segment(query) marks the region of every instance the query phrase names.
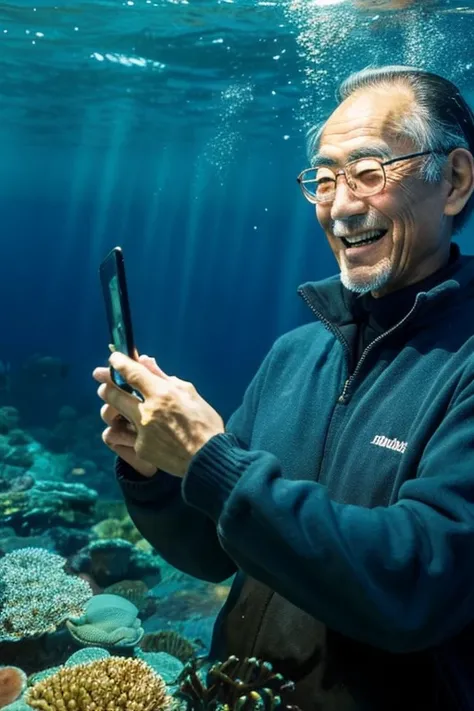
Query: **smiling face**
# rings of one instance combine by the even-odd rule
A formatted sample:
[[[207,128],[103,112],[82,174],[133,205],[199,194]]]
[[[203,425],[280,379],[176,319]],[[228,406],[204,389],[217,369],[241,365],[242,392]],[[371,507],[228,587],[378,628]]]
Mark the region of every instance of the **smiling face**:
[[[370,292],[377,297],[419,281],[440,268],[448,259],[451,234],[451,219],[446,215],[445,205],[451,186],[446,180],[436,184],[425,183],[418,177],[422,156],[386,166],[387,183],[383,191],[370,197],[357,198],[349,188],[343,176],[338,177],[336,194],[333,202],[316,206],[317,218],[324,230],[341,271],[341,280],[346,288],[359,293]],[[334,170],[341,169],[354,152],[371,148],[393,158],[420,151],[420,147],[397,134],[397,122],[405,113],[414,111],[414,100],[410,88],[393,86],[390,92],[381,89],[361,90],[344,101],[331,116],[325,126],[319,144],[318,156],[335,161]],[[373,230],[384,230],[385,234],[381,239],[366,246],[350,247],[343,240]]]

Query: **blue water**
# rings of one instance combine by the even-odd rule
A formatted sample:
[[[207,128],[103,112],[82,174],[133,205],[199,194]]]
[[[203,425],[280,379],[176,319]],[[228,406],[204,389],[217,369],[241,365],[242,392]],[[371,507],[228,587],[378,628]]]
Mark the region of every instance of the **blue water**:
[[[447,73],[472,97],[474,4],[400,2],[401,9],[390,9],[389,2],[217,2],[153,2],[131,0],[127,2],[18,2],[0,7],[0,191],[2,226],[0,358],[15,366],[36,351],[64,359],[73,369],[57,395],[26,409],[24,417],[44,423],[62,403],[88,409],[94,406],[94,387],[88,374],[107,357],[105,319],[97,275],[98,263],[113,245],[124,246],[138,350],[152,353],[165,370],[191,381],[226,417],[239,402],[243,389],[276,336],[310,317],[295,294],[299,282],[335,273],[336,265],[309,205],[302,200],[295,177],[306,164],[304,137],[306,127],[331,111],[336,83],[349,71],[372,63],[409,62]]]
[[[99,460],[101,422],[92,368],[106,362],[108,337],[98,275],[99,261],[117,244],[124,250],[138,351],[154,355],[164,371],[190,381],[225,419],[235,409],[258,365],[277,336],[313,318],[295,292],[300,283],[337,273],[337,267],[310,205],[301,196],[295,177],[306,166],[305,131],[333,110],[336,85],[350,72],[371,64],[404,63],[427,68],[453,79],[474,105],[474,0],[461,2],[296,0],[283,2],[242,0],[14,1],[0,5],[0,297],[0,360],[10,373],[8,389],[0,389],[0,404],[18,407],[22,426],[47,441],[63,406],[73,406],[97,440],[93,453],[75,441],[75,466],[88,459],[110,478],[109,496],[115,496],[111,455],[104,451]],[[41,374],[28,365],[35,354],[53,357],[66,368]],[[473,252],[470,228],[458,240],[465,252]]]

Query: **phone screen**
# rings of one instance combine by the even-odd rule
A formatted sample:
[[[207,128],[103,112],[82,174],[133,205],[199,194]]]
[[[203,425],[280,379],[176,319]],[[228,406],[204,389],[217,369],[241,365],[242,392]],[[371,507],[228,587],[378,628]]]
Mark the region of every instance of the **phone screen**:
[[[115,247],[106,257],[100,266],[100,276],[105,304],[109,331],[109,350],[122,352],[132,358],[135,358],[135,349],[125,273],[123,254],[120,247]],[[113,382],[119,387],[142,398],[140,394],[133,390],[113,368],[110,368]]]
[[[126,328],[124,324],[124,320],[119,283],[117,275],[115,275],[110,279],[109,286],[110,300],[112,313],[111,326],[111,337],[113,349],[129,355],[129,346],[127,341]]]

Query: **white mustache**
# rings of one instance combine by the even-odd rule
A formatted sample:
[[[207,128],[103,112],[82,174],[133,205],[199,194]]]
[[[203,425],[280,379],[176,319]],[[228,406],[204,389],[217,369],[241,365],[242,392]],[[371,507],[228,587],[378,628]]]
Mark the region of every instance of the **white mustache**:
[[[333,235],[340,238],[349,237],[357,233],[362,232],[372,231],[379,230],[386,230],[387,228],[383,226],[373,223],[359,224],[354,223],[351,230],[348,225],[335,222],[333,226],[332,231]]]

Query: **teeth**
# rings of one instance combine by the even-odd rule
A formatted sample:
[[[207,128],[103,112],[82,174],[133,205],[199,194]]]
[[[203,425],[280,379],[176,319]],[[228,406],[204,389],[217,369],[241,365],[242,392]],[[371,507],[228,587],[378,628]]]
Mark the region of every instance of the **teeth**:
[[[359,242],[381,236],[384,232],[384,230],[375,230],[377,231],[372,231],[361,234],[355,237],[349,238],[345,237],[344,239],[347,243],[352,244],[356,244]]]

